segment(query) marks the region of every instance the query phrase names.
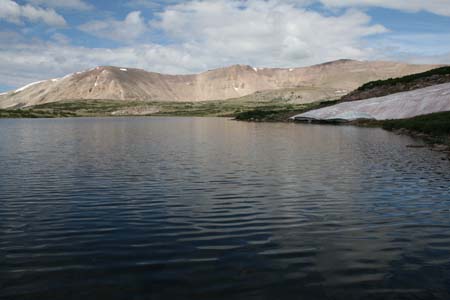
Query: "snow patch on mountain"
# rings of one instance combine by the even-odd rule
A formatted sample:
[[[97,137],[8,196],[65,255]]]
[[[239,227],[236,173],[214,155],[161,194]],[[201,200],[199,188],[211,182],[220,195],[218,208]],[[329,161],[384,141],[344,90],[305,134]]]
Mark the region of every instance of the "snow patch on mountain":
[[[20,88],[14,91],[16,93],[23,91],[26,89],[27,89],[32,86],[45,82],[47,80],[41,80],[43,81],[39,81],[31,83]]]
[[[338,119],[350,121],[360,119],[374,119],[381,120],[411,118],[420,115],[446,111],[450,111],[450,83],[446,83],[416,90],[398,93],[382,97],[356,101],[344,102],[331,106],[320,109],[309,111],[291,118],[295,120],[311,120],[326,121]]]

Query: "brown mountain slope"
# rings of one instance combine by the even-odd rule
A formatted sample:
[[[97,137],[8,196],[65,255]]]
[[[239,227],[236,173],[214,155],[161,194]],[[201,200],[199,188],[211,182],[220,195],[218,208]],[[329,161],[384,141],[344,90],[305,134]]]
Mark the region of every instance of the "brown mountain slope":
[[[99,67],[82,72],[71,74],[61,78],[34,83],[11,92],[0,95],[0,108],[23,107],[65,100],[94,99],[160,101],[196,101],[219,100],[242,97],[261,91],[281,90],[285,89],[308,90],[314,90],[313,94],[309,92],[307,97],[297,97],[298,102],[309,102],[326,98],[337,98],[365,83],[370,81],[402,76],[425,71],[438,67],[434,65],[414,65],[392,62],[365,62],[350,60],[341,60],[309,67],[284,69],[280,68],[255,68],[243,65],[238,65],[217,69],[194,75],[167,75],[136,69],[112,67]]]

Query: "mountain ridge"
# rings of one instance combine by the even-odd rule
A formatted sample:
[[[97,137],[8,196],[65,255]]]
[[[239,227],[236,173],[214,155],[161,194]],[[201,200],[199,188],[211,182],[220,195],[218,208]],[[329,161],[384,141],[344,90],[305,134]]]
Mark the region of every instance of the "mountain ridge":
[[[241,64],[210,70],[196,74],[177,75],[152,72],[141,69],[110,66],[100,66],[83,71],[70,74],[63,77],[36,82],[6,93],[0,94],[0,108],[18,108],[66,100],[122,100],[192,102],[231,99],[250,95],[257,92],[274,90],[311,88],[317,90],[312,97],[300,98],[296,101],[312,102],[330,96],[330,91],[335,94],[337,98],[357,88],[361,85],[370,81],[402,76],[426,71],[442,65],[416,65],[396,62],[348,60],[344,59],[306,67],[286,68],[258,68]]]

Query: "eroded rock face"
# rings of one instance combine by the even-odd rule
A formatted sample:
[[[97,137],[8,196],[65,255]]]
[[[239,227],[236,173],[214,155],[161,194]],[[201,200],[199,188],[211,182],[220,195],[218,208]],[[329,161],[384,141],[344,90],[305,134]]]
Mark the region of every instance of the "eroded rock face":
[[[298,120],[313,120],[321,121],[341,119],[351,121],[361,119],[373,119],[380,120],[409,118],[421,115],[445,111],[450,111],[450,83],[446,83],[416,90],[394,94],[387,96],[356,101],[346,102],[297,115],[291,118]]]
[[[220,100],[243,97],[259,91],[276,90],[295,88],[313,89],[320,92],[308,93],[309,102],[323,99],[325,94],[329,99],[331,94],[335,94],[337,98],[369,81],[397,77],[433,69],[436,65],[413,65],[391,62],[364,62],[349,60],[341,60],[310,67],[296,68],[255,68],[243,65],[237,65],[225,68],[217,69],[194,75],[167,75],[145,71],[140,69],[109,67],[99,67],[82,72],[70,74],[62,78],[52,79],[31,84],[19,89],[0,95],[0,108],[17,107],[23,107],[64,100],[82,100],[91,99],[114,100],[167,101],[197,101]]]

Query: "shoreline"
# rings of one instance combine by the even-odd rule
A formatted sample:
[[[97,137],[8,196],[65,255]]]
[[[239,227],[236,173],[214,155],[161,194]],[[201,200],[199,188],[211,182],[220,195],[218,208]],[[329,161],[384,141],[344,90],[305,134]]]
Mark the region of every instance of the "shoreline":
[[[308,124],[326,125],[335,126],[353,126],[363,128],[379,128],[393,133],[399,135],[403,135],[415,138],[420,139],[424,142],[424,145],[417,145],[413,144],[406,147],[411,148],[422,148],[427,147],[434,151],[445,153],[448,155],[450,161],[450,132],[445,135],[430,134],[417,130],[410,130],[405,127],[389,128],[388,123],[407,121],[410,119],[388,120],[383,121],[371,120],[349,121],[340,122],[334,121],[325,121],[307,122],[297,121],[289,119],[268,121],[264,120],[242,120],[234,119],[238,121],[262,123],[262,122],[273,123],[285,123]],[[427,115],[411,118],[411,120],[418,118],[429,116]],[[450,114],[450,112],[443,112]]]
[[[383,129],[394,133],[398,135],[404,135],[412,137],[418,139],[420,139],[426,144],[422,146],[420,145],[408,145],[407,148],[414,148],[427,147],[434,151],[438,152],[442,152],[448,154],[450,161],[450,143],[447,143],[440,141],[442,137],[430,135],[415,131],[412,131],[405,129],[389,130],[383,128]],[[450,141],[450,136],[446,138]]]
[[[205,111],[202,106],[199,110],[188,111],[184,110],[158,111],[150,114],[115,114],[111,111],[103,110],[98,106],[99,110],[93,111],[85,108],[82,110],[64,110],[60,109],[46,110],[32,108],[11,110],[7,109],[0,109],[0,119],[48,119],[71,118],[91,118],[100,117],[104,118],[125,117],[214,117],[229,118],[233,120],[254,123],[310,123],[306,122],[291,120],[290,116],[331,105],[338,101],[325,101],[320,102],[298,105],[298,107],[290,107],[284,103],[279,103],[277,107],[269,106],[258,106],[253,109],[245,110],[245,107],[240,107],[243,111],[234,110],[234,112],[217,110],[213,111]],[[415,138],[421,139],[426,145],[409,145],[409,148],[419,148],[428,147],[435,151],[446,153],[450,157],[450,132],[447,127],[449,126],[446,122],[442,134],[433,134],[433,128],[428,128],[429,132],[423,132],[425,127],[430,127],[429,122],[434,120],[434,116],[437,119],[442,118],[441,114],[450,121],[450,112],[444,112],[435,114],[420,116],[411,119],[378,121],[376,120],[366,120],[339,122],[317,121],[312,123],[317,124],[324,124],[337,126],[348,125],[359,127],[368,127],[381,128],[399,135],[406,135]],[[410,129],[411,125],[415,119],[415,130]],[[67,104],[73,103],[56,103],[56,105]],[[416,119],[423,119],[418,124]],[[100,102],[93,102],[92,103],[97,104]]]

